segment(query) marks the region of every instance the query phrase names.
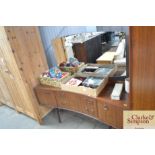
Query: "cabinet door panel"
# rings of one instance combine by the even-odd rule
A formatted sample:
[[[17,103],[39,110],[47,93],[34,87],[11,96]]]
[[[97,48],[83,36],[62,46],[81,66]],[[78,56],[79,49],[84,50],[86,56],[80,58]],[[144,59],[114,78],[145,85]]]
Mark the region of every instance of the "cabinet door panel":
[[[85,110],[84,108],[85,111],[84,112],[89,115],[95,117],[97,117],[97,109],[96,100],[93,98],[89,97],[85,97],[85,101],[84,99],[85,103],[84,106]]]
[[[104,103],[100,101],[99,101],[97,105],[98,107],[98,115],[99,119],[108,124],[109,125],[110,125],[116,128],[122,128],[123,126],[123,110],[119,107],[117,107],[115,106],[104,102]]]
[[[155,42],[154,44],[155,36],[155,26],[132,26],[134,27],[130,27],[130,63],[129,61],[130,69],[130,87],[131,99],[132,109],[135,110],[155,110],[155,59]]]
[[[58,105],[60,108],[64,108],[69,109],[74,111],[83,112],[82,109],[82,108],[81,104],[85,102],[82,101],[84,100],[82,95],[68,92],[66,92],[60,91],[62,92],[57,92],[56,95],[57,100],[58,104]]]

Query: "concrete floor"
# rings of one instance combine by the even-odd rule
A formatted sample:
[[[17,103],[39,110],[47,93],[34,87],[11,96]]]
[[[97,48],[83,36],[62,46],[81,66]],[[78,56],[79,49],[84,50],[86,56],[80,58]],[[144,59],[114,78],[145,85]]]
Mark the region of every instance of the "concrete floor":
[[[47,115],[44,119],[44,123],[43,125],[39,125],[36,121],[22,114],[17,113],[16,111],[6,106],[0,106],[0,129],[108,129],[108,126],[96,120],[80,114],[64,110],[61,110],[61,115],[62,123],[60,123],[59,124],[57,115],[56,110],[54,110]]]

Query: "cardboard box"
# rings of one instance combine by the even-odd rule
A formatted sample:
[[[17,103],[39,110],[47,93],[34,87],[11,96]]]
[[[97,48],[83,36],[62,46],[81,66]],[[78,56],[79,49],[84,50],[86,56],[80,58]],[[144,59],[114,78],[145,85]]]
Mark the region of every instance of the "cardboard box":
[[[82,94],[87,95],[93,97],[97,97],[102,90],[103,90],[106,85],[108,81],[108,78],[103,78],[103,80],[101,84],[96,88],[93,88],[82,86],[66,85],[66,84],[70,79],[75,78],[80,76],[77,75],[72,75],[74,76],[70,76],[67,80],[64,80],[61,84],[61,89],[66,91]]]

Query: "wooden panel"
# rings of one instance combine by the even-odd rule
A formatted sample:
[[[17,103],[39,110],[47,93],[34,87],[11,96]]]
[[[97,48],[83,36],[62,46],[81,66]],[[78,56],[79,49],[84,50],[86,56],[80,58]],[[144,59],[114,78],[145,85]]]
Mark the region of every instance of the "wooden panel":
[[[118,128],[122,128],[123,126],[123,109],[112,105],[105,102],[102,102],[98,100],[98,115],[99,119],[107,124],[112,126],[113,127]]]
[[[36,89],[36,94],[38,98],[40,104],[45,105],[49,107],[53,107],[51,108],[57,107],[57,105],[55,97],[55,93],[53,90],[52,92],[47,90],[40,89]]]
[[[97,118],[97,110],[96,99],[94,98],[89,97],[85,97],[85,98],[84,102],[81,103],[81,107],[85,108],[82,110],[84,110],[84,114],[85,113],[96,118]]]
[[[27,114],[30,113],[32,113],[32,116],[35,118],[34,112],[32,106],[32,104],[30,100],[26,90],[23,82],[15,60],[10,46],[5,35],[6,35],[4,29],[5,28],[2,28],[1,35],[5,36],[3,38],[3,40],[1,37],[0,43],[1,51],[1,55],[2,55],[6,66],[5,67],[3,73],[4,78],[5,82],[9,88],[10,95],[12,96],[13,101],[15,104],[17,110],[20,111],[21,111]]]
[[[21,74],[26,83],[27,83],[33,87],[35,87],[39,82],[38,78],[41,73],[48,69],[47,63],[45,57],[44,52],[38,30],[36,27],[5,27],[6,32],[12,49],[13,55],[14,53],[15,59],[16,61]]]
[[[148,26],[142,27],[143,26],[139,26],[137,27],[130,27],[130,86],[132,109],[137,110],[155,110],[155,42],[155,27]]]
[[[63,62],[66,62],[67,59],[65,54],[63,40],[62,38],[57,38],[52,41],[53,48],[54,46],[55,57],[58,65]]]
[[[49,109],[39,106],[33,90],[33,89],[39,82],[38,78],[41,73],[48,69],[48,68],[43,48],[41,40],[38,29],[37,27],[5,27],[6,32],[15,58],[19,70],[25,85],[27,92],[33,108],[38,117],[39,117],[40,113],[43,115],[49,111]]]
[[[56,95],[58,106],[59,107],[72,110],[75,111],[79,111],[81,112],[79,108],[79,105],[81,98],[80,99],[78,98],[80,96],[73,94],[75,93],[70,93],[62,91],[60,92],[58,92],[56,93],[57,97]],[[78,102],[77,97],[79,100]]]
[[[3,78],[4,78],[2,73],[1,72],[0,70],[0,102],[2,102],[2,103],[7,105],[11,107],[14,107],[14,104],[9,91],[7,85],[5,83]]]
[[[0,34],[0,41],[1,53],[3,58],[6,63],[6,64],[5,68],[8,70],[3,72],[3,74],[5,82],[9,89],[9,91],[14,102],[17,110],[26,114],[36,119],[41,122],[41,114],[42,116],[44,111],[46,113],[50,110],[46,108],[42,108],[42,106],[39,106],[35,95],[33,89],[39,82],[38,78],[40,74],[48,68],[43,49],[41,41],[38,30],[36,27],[4,27],[6,28],[2,27],[0,29],[1,36]]]

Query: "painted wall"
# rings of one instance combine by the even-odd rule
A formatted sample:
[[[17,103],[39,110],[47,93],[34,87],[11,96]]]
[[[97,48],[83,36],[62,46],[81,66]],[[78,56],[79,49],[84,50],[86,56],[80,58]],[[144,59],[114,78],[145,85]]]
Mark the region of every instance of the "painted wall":
[[[65,36],[68,35],[80,33],[84,32],[88,32],[88,30],[90,31],[94,30],[94,28],[88,29],[90,28],[86,29],[88,28],[85,26],[43,26],[39,27],[39,28],[42,40],[46,55],[49,67],[57,65],[56,64],[55,56],[54,54],[54,50],[52,46],[52,39],[59,37]]]
[[[96,29],[97,27],[97,31],[119,31],[126,32],[127,36],[129,33],[129,27],[127,26],[97,26]]]
[[[96,26],[87,26],[86,28],[87,32],[96,32],[97,31]]]

